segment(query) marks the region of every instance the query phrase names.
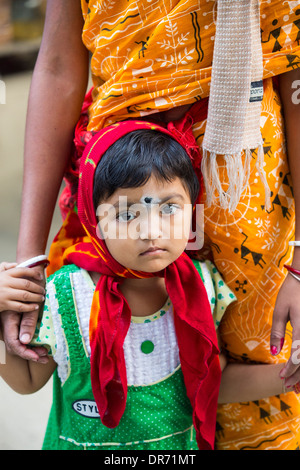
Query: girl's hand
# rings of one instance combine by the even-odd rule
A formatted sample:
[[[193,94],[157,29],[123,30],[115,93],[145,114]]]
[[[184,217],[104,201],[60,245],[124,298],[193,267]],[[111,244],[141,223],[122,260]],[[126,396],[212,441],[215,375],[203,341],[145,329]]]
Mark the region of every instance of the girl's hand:
[[[17,263],[13,263],[3,262],[1,263],[0,264],[0,273],[6,270],[17,266]]]
[[[288,274],[279,291],[274,309],[270,343],[271,354],[276,355],[280,353],[284,342],[285,332],[287,322],[290,321],[293,330],[292,335],[292,344],[290,357],[280,373],[281,378],[285,379],[285,387],[291,387],[300,381],[300,296],[300,282]]]
[[[42,281],[41,273],[39,269],[31,268],[16,268],[14,263],[0,263],[0,312],[7,310],[13,311],[21,313],[26,312],[30,312],[34,310],[38,310],[41,303],[44,301],[45,289],[37,283]]]

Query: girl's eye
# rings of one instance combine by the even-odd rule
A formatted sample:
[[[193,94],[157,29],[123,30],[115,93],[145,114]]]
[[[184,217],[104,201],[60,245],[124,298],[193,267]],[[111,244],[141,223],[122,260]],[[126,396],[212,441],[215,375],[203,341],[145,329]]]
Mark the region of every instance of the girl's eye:
[[[179,209],[178,205],[172,204],[171,203],[164,205],[161,209],[161,213],[167,215],[171,215],[175,214],[178,209]]]
[[[117,220],[121,222],[128,222],[134,219],[136,215],[130,212],[126,211],[126,212],[121,213],[117,215]]]

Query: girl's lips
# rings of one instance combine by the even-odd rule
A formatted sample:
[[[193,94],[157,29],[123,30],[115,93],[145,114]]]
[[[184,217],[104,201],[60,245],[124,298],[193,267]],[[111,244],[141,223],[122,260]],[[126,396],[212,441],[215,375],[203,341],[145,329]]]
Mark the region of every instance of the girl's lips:
[[[164,249],[157,247],[152,247],[145,251],[146,252],[141,253],[142,257],[144,255],[153,255],[158,254],[165,251]]]

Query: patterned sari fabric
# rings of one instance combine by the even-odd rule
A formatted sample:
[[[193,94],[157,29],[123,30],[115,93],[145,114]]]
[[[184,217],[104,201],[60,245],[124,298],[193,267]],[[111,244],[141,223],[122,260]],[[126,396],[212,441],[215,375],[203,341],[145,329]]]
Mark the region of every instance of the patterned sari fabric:
[[[77,170],[82,150],[95,131],[120,120],[148,116],[152,113],[206,99],[209,94],[217,5],[216,1],[153,1],[101,0],[90,2],[82,0],[84,20],[83,41],[92,54],[92,69],[94,88],[89,98],[93,104],[86,108],[77,127],[76,148],[67,176],[67,186],[61,201],[64,223],[52,246],[50,273],[59,268],[64,250],[84,237],[76,215]],[[229,307],[219,327],[225,348],[232,360],[250,363],[283,363],[288,359],[292,328],[288,329],[282,353],[277,357],[270,356],[269,341],[273,309],[278,292],[285,276],[283,263],[289,263],[292,255],[287,242],[293,237],[294,221],[293,194],[286,153],[280,98],[276,90],[275,76],[300,67],[300,1],[261,1],[261,25],[264,66],[264,96],[262,104],[261,129],[264,145],[265,169],[269,186],[272,192],[271,209],[266,211],[264,205],[264,191],[255,167],[255,151],[252,155],[250,182],[234,213],[222,209],[216,204],[210,208],[205,207],[205,229],[206,241],[202,256],[210,256],[239,300]],[[216,444],[217,449],[295,449],[299,447],[300,403],[297,395],[290,393],[253,402],[219,406],[217,425]],[[201,147],[207,119],[201,118],[194,125],[194,134]],[[224,189],[226,189],[226,177],[224,173]]]
[[[252,167],[248,188],[242,197],[235,212],[231,214],[216,205],[205,209],[205,225],[206,247],[212,250],[214,262],[235,294],[238,300],[226,310],[219,329],[224,345],[232,360],[247,363],[270,363],[285,362],[289,356],[292,332],[289,324],[282,353],[276,357],[270,355],[270,334],[273,310],[279,288],[285,277],[284,263],[292,258],[288,242],[293,237],[294,221],[293,195],[289,171],[286,159],[283,132],[283,122],[280,110],[280,99],[273,87],[272,79],[267,79],[265,83],[261,122],[264,140],[265,169],[272,194],[272,209],[266,212],[264,205],[264,189],[255,166]],[[217,449],[295,449],[299,446],[300,406],[298,395],[291,393],[248,403],[219,405],[217,424]]]
[[[81,0],[85,22],[83,34],[83,41],[92,54],[91,66],[95,88],[93,95],[94,103],[90,109],[89,130],[98,129],[115,121],[143,115],[194,102],[209,95],[209,91],[217,12],[217,2],[213,0],[154,0],[150,2],[143,0],[99,0],[91,1]],[[271,2],[261,1],[261,24],[264,61],[264,78],[271,77],[299,66],[300,38],[300,26],[299,1],[272,0]]]

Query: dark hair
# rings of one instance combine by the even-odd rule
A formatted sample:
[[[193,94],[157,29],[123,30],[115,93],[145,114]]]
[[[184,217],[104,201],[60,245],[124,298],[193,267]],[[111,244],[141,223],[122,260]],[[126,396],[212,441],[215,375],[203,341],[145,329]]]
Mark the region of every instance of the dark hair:
[[[177,177],[181,179],[184,186],[190,196],[192,204],[194,204],[199,192],[199,181],[193,169],[191,161],[188,155],[184,149],[178,142],[168,135],[158,131],[144,129],[131,132],[122,137],[109,147],[102,157],[96,169],[94,180],[93,200],[95,209],[96,210],[100,201],[107,199],[119,188],[139,187],[145,184],[153,174],[159,179],[163,179],[170,182]]]

